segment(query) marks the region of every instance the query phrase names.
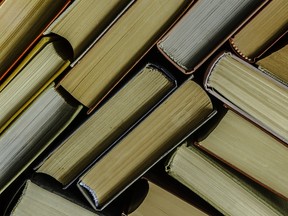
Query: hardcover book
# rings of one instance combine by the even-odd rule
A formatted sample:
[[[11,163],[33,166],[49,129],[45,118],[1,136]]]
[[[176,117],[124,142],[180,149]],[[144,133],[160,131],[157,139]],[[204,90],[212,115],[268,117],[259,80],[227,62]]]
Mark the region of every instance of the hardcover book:
[[[70,94],[84,105],[90,108],[90,112],[119,82],[145,53],[155,44],[158,39],[169,27],[177,18],[180,14],[186,8],[190,1],[182,0],[173,1],[159,0],[138,0],[130,6],[128,10],[119,18],[82,58],[80,64],[75,65],[59,84],[67,90]]]
[[[243,24],[246,19],[256,12],[259,7],[263,6],[264,1],[246,0],[242,1],[234,0],[227,1],[215,0],[200,0],[195,2],[190,9],[178,22],[157,44],[158,48],[164,55],[167,58],[184,73],[191,73],[195,70],[218,48]]]
[[[195,216],[207,216],[209,215],[194,206],[186,202],[175,195],[166,190],[160,186],[150,181],[147,181],[148,187],[148,193],[144,200],[136,210],[130,214],[127,215],[132,216],[142,216],[147,215],[168,216],[166,215],[173,216],[179,216],[177,215],[188,216],[192,215]]]
[[[231,37],[230,42],[235,51],[242,57],[248,61],[255,62],[259,58],[275,43],[288,31],[288,2],[285,0],[272,0],[264,7],[253,17],[237,32]]]
[[[276,50],[274,50],[268,55],[264,57],[259,59],[256,63],[259,67],[262,70],[266,72],[280,81],[288,85],[288,45],[287,43],[288,33],[286,39],[286,44],[282,47]]]
[[[45,35],[56,34],[66,39],[70,44],[73,50],[73,65],[77,63],[80,56],[84,55],[88,47],[92,46],[96,39],[101,37],[105,31],[107,31],[108,27],[112,25],[121,15],[135,0],[97,0],[99,1],[91,0],[75,0],[49,27],[44,33]]]
[[[37,98],[11,125],[0,137],[0,168],[1,172],[0,181],[0,193],[33,162],[46,147],[63,131],[79,112],[82,106],[72,102],[68,102],[55,90],[54,85],[50,85],[47,89],[40,94]]]
[[[23,60],[20,64],[0,86],[0,135],[7,126],[13,122],[20,113],[27,108],[32,101],[64,71],[69,65],[72,54],[68,44],[56,37],[43,37]]]
[[[120,140],[117,144],[89,169],[86,173],[82,175],[78,184],[79,188],[96,209],[101,209],[116,197],[162,157],[170,151],[174,146],[199,127],[215,113],[210,99],[204,90],[197,84],[193,81],[189,80],[184,83],[165,100],[149,115],[136,127]]]
[[[284,197],[288,200],[288,186],[287,178],[288,170],[287,166],[288,160],[288,149],[286,145],[273,137],[258,126],[231,110],[229,110],[211,132],[203,139],[198,140],[195,144],[204,150],[218,158],[262,185],[274,192],[278,195]]]
[[[253,121],[283,141],[288,143],[288,132],[287,128],[288,122],[288,114],[287,110],[288,104],[288,87],[282,83],[255,67],[234,55],[228,52],[225,52],[218,57],[211,64],[204,79],[204,85],[207,91],[222,101],[230,107]]]
[[[32,178],[25,181],[24,185],[21,187],[15,196],[6,210],[5,215],[22,216],[36,216],[43,215],[41,216],[60,215],[70,215],[93,216],[100,215],[105,216],[101,213],[97,213],[83,203],[78,201],[77,197],[75,197],[75,194],[59,189],[58,185],[51,183],[42,177],[41,182],[37,179]]]
[[[188,146],[185,144],[178,148],[170,158],[166,168],[169,175],[170,175],[192,190],[208,202],[225,215],[241,216],[244,215],[257,215],[261,216],[265,215],[269,216],[276,215],[285,215],[287,212],[287,202],[282,200],[273,194],[251,181],[238,173],[233,171],[222,165],[212,158],[202,152],[194,146]]]
[[[150,112],[166,97],[177,87],[175,79],[164,70],[152,64],[148,64],[143,68],[134,76],[102,106],[94,113],[74,132],[47,158],[39,168],[37,172],[45,173],[51,176],[66,186],[76,179],[95,160],[105,153],[117,140],[130,130]]]
[[[195,193],[165,172],[165,162],[167,158],[164,158],[150,169],[138,180],[124,192],[127,196],[127,200],[130,205],[127,205],[126,211],[124,211],[124,215],[134,216],[143,215],[191,215],[203,215],[224,216],[208,203]],[[136,206],[135,204],[135,200],[140,200]]]

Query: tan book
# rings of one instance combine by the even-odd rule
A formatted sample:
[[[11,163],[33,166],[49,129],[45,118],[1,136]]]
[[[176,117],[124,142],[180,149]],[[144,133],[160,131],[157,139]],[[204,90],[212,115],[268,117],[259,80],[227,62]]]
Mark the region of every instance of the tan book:
[[[69,55],[71,58],[71,53],[69,49],[69,45],[56,37],[43,37],[20,63],[0,86],[0,134],[18,117],[41,92],[55,80],[70,64]]]
[[[0,179],[0,193],[36,159],[48,146],[69,124],[76,116],[83,107],[72,101],[66,101],[56,90],[52,84],[36,98],[33,102],[7,129],[0,137],[0,168],[1,172]]]
[[[109,26],[113,24],[113,22],[117,16],[120,16],[122,11],[124,11],[134,0],[102,0],[98,1],[92,0],[75,0],[52,24],[45,32],[45,34],[53,33],[61,36],[65,38],[71,45],[73,49],[74,53],[74,59],[78,58],[92,43],[96,38],[100,36],[105,29]]]
[[[0,133],[4,131],[26,107],[61,73],[85,50],[93,40],[103,32],[105,28],[112,24],[114,19],[118,16],[131,1],[121,1],[117,0],[109,1],[84,1],[78,0],[73,2],[52,24],[45,32],[47,36],[42,38],[6,79],[0,86],[0,104],[2,104],[0,111]],[[60,37],[55,36],[55,34],[60,35]]]
[[[1,81],[4,77],[12,68],[37,40],[50,23],[61,13],[70,1],[66,0],[52,0],[44,1],[40,0],[22,1],[5,0],[0,3],[0,27],[1,31],[0,38],[0,57],[1,61],[0,68],[0,79]]]
[[[217,209],[224,215],[242,216],[247,215],[261,216],[284,215],[287,213],[287,203],[268,191],[236,172],[228,169],[219,163],[214,159],[205,154],[194,146],[188,146],[185,144],[178,148],[170,158],[166,168],[169,175],[170,175],[203,198]]]
[[[288,29],[287,22],[288,24],[288,2],[285,0],[272,0],[256,15],[241,29],[230,39],[231,44],[238,53],[247,60],[254,61],[260,56],[285,33]]]
[[[256,64],[260,66],[261,69],[269,73],[276,78],[285,83],[288,85],[288,45],[285,45],[285,46],[263,58],[257,61]]]
[[[209,97],[201,87],[193,81],[189,80],[183,84],[172,94],[164,101],[148,116],[135,128],[124,137],[92,167],[81,177],[78,186],[83,193],[95,208],[101,208],[111,201],[118,195],[130,184],[142,174],[179,142],[195,130],[213,114],[213,107]]]
[[[17,216],[40,216],[38,215],[46,216],[57,215],[61,216],[67,215],[92,216],[101,215],[93,212],[73,201],[65,197],[65,195],[58,191],[55,191],[55,188],[51,187],[43,186],[30,180],[27,180],[21,192],[20,196],[18,200],[14,200],[15,204],[11,207],[12,209],[10,213],[8,209],[5,215]]]
[[[236,0],[223,1],[221,0],[200,0],[195,2],[186,14],[178,22],[157,44],[158,48],[164,55],[168,59],[184,73],[193,73],[206,60],[212,55],[215,50],[225,43],[232,34],[252,15],[262,6],[265,1],[245,0],[240,1]]]
[[[208,136],[195,143],[200,147],[251,178],[279,195],[288,199],[288,169],[287,165],[288,161],[288,150],[287,146],[276,139],[256,125],[229,109],[212,132],[208,134]]]
[[[174,1],[158,0],[138,0],[130,6],[128,10],[120,17],[86,54],[81,60],[79,64],[75,65],[67,75],[59,84],[84,105],[90,108],[94,107],[123,77],[134,64],[141,58],[143,54],[147,52],[157,40],[169,27],[177,18],[182,11],[186,8],[189,1],[183,0]]]
[[[114,142],[126,133],[149,112],[176,87],[175,80],[169,78],[167,73],[150,63],[143,68],[117,92],[103,105],[93,114],[72,134],[47,158],[36,172],[46,173],[65,185],[70,183],[86,169],[93,161],[104,153],[107,149],[111,147]]]
[[[288,122],[288,114],[287,110],[288,106],[288,95],[287,86],[255,67],[245,61],[230,53],[223,53],[212,62],[210,67],[207,72],[205,77],[204,84],[208,92],[212,94],[221,100],[230,107],[253,121],[283,141],[288,143],[288,132],[287,128]]]
[[[144,200],[138,208],[128,216],[144,216],[148,215],[167,216],[192,216],[190,215],[197,216],[203,216],[208,215],[194,206],[188,203],[156,184],[150,181],[148,181],[149,188],[146,196]]]

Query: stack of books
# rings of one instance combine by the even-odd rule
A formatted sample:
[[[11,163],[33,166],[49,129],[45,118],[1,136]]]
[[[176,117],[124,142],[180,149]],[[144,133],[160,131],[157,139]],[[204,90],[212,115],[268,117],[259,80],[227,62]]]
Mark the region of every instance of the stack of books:
[[[12,199],[1,208],[4,215],[164,215],[286,215],[288,211],[287,163],[288,159],[288,86],[288,47],[287,42],[288,4],[286,0],[261,1],[253,0],[197,0],[193,1],[137,0],[118,0],[104,1],[82,0],[48,1],[32,0],[28,2],[6,0],[0,2],[0,26],[2,30],[0,43],[0,200]],[[6,194],[16,194],[12,198]],[[191,193],[189,200],[186,195]]]

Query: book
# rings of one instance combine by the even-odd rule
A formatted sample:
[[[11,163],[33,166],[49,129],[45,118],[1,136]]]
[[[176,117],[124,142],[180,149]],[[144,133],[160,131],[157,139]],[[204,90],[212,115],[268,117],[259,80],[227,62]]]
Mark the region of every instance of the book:
[[[182,0],[178,1],[152,0],[137,0],[129,8],[108,30],[81,59],[81,63],[74,66],[68,74],[63,79],[59,84],[75,98],[91,110],[108,94],[136,63],[152,46],[157,40],[169,27],[186,7],[189,1]]]
[[[148,182],[151,182],[164,190],[172,195],[192,206],[197,209],[203,212],[202,214],[217,216],[224,216],[222,214],[207,202],[198,195],[185,186],[174,178],[167,174],[166,169],[165,171],[165,166],[167,162],[167,156],[172,155],[173,151],[164,157],[158,162],[154,165],[138,180],[134,183],[126,190],[125,190],[124,194],[130,192],[130,204],[125,212],[131,213],[133,209],[133,206],[135,211],[139,205],[145,200],[145,196],[149,191]],[[142,202],[138,202],[138,206],[133,203],[139,193],[143,195]],[[138,188],[135,188],[134,184],[139,184]],[[205,129],[204,124],[199,130]],[[206,124],[210,122],[215,116],[209,120]],[[196,135],[200,132],[197,130],[195,133]],[[194,133],[190,136],[194,137]],[[144,186],[143,183],[147,183]],[[129,201],[129,198],[125,199]]]
[[[268,3],[260,12],[253,17],[237,32],[231,37],[230,42],[235,51],[241,56],[248,61],[254,62],[271,46],[280,38],[287,32],[288,28],[287,29],[288,17],[287,13],[288,7],[288,2],[285,0],[273,0]]]
[[[60,145],[41,165],[37,170],[37,172],[45,173],[53,177],[64,185],[68,185],[82,173],[92,162],[103,154],[115,142],[143,118],[169,94],[176,88],[176,81],[170,75],[158,67],[149,63],[131,78],[128,82],[97,110],[74,132],[65,140]]]
[[[211,56],[213,52],[221,46],[241,25],[244,21],[257,11],[258,8],[262,6],[265,1],[259,1],[247,0],[241,1],[235,0],[231,1],[211,0],[201,0],[196,2],[184,16],[177,23],[157,44],[158,48],[161,52],[161,53],[184,73],[191,73],[197,69],[201,64]]]
[[[5,215],[21,216],[57,215],[79,215],[87,216],[104,215],[99,213],[94,212],[85,206],[79,204],[72,200],[71,201],[71,197],[67,197],[68,194],[61,191],[55,189],[54,185],[43,185],[37,181],[36,183],[32,180],[28,179],[25,183],[23,187],[18,193],[20,193],[19,198],[15,198],[14,205],[8,206],[13,209],[7,209]]]
[[[33,103],[20,115],[0,137],[0,167],[1,171],[0,182],[0,193],[18,176],[26,169],[55,138],[59,134],[62,132],[81,110],[82,106],[77,104],[72,101],[68,102],[56,91],[53,84],[52,84],[35,99]]]
[[[228,111],[216,126],[214,130],[208,134],[205,138],[195,142],[202,149],[215,156],[236,169],[248,176],[252,179],[268,188],[280,196],[288,198],[287,175],[288,150],[287,146],[276,139],[253,123],[231,110]]]
[[[73,59],[75,60],[82,55],[83,52],[93,43],[95,39],[102,35],[105,30],[130,6],[133,2],[133,0],[115,0],[109,1],[101,0],[103,1],[85,0],[75,0],[49,27],[44,34],[49,35],[52,33],[56,34],[64,38],[69,42],[72,47],[74,52]]]
[[[95,208],[101,209],[122,192],[130,184],[138,178],[172,148],[179,142],[199,127],[215,113],[210,99],[204,90],[192,80],[188,80],[179,87],[136,127],[131,131],[122,139],[84,174],[80,178],[78,185],[79,188]]]
[[[261,69],[268,73],[277,79],[281,82],[284,82],[287,86],[288,80],[288,46],[286,43],[286,45],[279,49],[262,58],[259,59],[256,63],[260,68]]]
[[[268,215],[285,215],[287,212],[287,203],[276,196],[270,194],[258,185],[254,184],[246,179],[238,173],[232,171],[223,166],[211,157],[209,157],[194,146],[188,146],[185,144],[179,147],[170,158],[166,167],[168,174],[199,195],[225,215]]]
[[[1,61],[0,68],[0,80],[3,80],[5,75],[13,68],[20,59],[38,39],[51,22],[61,13],[70,2],[67,0],[62,1],[60,0],[56,1],[52,0],[46,1],[37,0],[27,1],[19,1],[5,0],[0,3],[0,16],[2,17],[0,23],[1,34],[0,39],[0,57]]]
[[[216,97],[232,108],[253,121],[283,141],[288,143],[288,133],[287,129],[288,121],[288,114],[287,110],[288,104],[288,95],[287,86],[255,67],[236,56],[228,52],[225,52],[215,59],[207,71],[204,81],[204,85],[208,92]]]
[[[12,73],[7,78],[0,86],[0,135],[4,130],[22,111],[26,109],[33,100],[57,77],[69,66],[71,53],[66,43],[56,37],[43,37],[29,53]]]
[[[128,215],[131,216],[157,215],[158,216],[174,216],[179,215],[188,216],[192,215],[199,216],[209,215],[199,209],[176,196],[155,183],[148,180],[147,182],[149,187],[148,192],[144,200],[137,209]]]

